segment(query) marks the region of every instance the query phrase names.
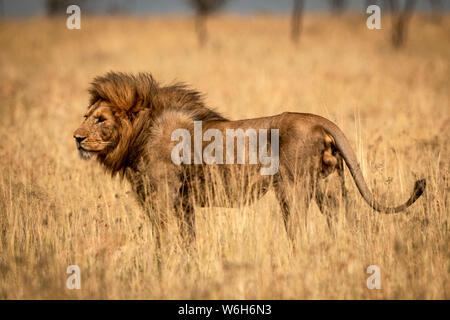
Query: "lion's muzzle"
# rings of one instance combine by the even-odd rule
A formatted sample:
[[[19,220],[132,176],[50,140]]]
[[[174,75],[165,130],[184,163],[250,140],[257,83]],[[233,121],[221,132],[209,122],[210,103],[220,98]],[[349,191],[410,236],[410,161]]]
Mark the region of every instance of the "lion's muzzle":
[[[80,157],[83,159],[88,160],[92,157],[93,153],[93,152],[87,150],[83,148],[84,147],[80,144],[86,139],[86,137],[75,133],[74,136],[76,143],[77,148],[79,152]]]

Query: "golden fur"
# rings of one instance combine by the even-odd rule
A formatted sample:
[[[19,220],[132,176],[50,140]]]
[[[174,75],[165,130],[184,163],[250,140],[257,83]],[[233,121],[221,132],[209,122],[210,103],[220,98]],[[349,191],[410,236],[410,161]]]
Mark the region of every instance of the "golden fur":
[[[322,212],[326,214],[331,230],[335,219],[334,213],[339,205],[341,196],[345,199],[343,163],[345,161],[363,198],[377,211],[390,213],[402,211],[412,204],[422,193],[425,187],[425,180],[417,181],[410,199],[399,207],[385,207],[375,201],[365,182],[353,151],[344,135],[335,124],[321,117],[309,114],[289,113],[264,118],[234,121],[230,121],[204,105],[201,95],[181,84],[161,87],[149,74],[141,73],[136,76],[111,72],[104,76],[95,78],[90,89],[90,104],[85,120],[74,134],[81,157],[89,158],[95,154],[97,159],[112,174],[120,173],[129,180],[141,204],[148,210],[156,225],[163,227],[167,208],[173,208],[180,218],[183,227],[190,235],[194,235],[194,219],[193,208],[194,202],[200,205],[216,205],[208,195],[220,192],[228,199],[224,205],[241,204],[260,197],[272,187],[275,191],[280,204],[288,233],[292,238],[293,230],[289,222],[290,209],[294,198],[308,205],[311,199],[315,200]],[[203,130],[214,128],[223,132],[230,128],[279,129],[280,143],[279,170],[274,176],[262,176],[258,174],[259,165],[177,165],[172,162],[170,155],[175,142],[171,141],[171,134],[175,129],[184,128],[192,133],[194,120],[203,120]],[[154,199],[164,197],[164,205],[158,208]],[[222,183],[211,183],[213,175]],[[300,183],[300,192],[294,187]],[[242,193],[250,195],[244,199]]]

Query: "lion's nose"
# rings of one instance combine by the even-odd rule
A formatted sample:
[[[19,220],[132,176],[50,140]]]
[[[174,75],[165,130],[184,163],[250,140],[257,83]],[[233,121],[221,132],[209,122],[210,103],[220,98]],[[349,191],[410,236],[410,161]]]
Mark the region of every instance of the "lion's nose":
[[[78,144],[82,142],[82,141],[86,139],[86,138],[85,136],[75,135],[74,136],[75,139]]]

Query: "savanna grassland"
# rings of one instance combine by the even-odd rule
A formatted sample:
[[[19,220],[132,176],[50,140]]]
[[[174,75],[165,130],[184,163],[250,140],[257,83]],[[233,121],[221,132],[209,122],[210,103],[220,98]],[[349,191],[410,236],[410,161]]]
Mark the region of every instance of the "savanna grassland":
[[[406,47],[394,50],[389,41],[390,19],[382,17],[383,30],[368,31],[363,15],[334,17],[324,14],[306,15],[300,42],[296,46],[289,40],[289,16],[216,16],[208,22],[209,40],[204,47],[198,46],[191,17],[82,17],[82,30],[66,30],[65,17],[0,21],[0,299],[36,298],[87,299],[132,298],[155,299],[450,299],[450,202],[449,198],[450,106],[450,16],[435,24],[426,16],[412,16]],[[155,243],[150,222],[138,205],[126,181],[109,177],[95,161],[86,162],[79,158],[72,135],[79,124],[88,104],[87,88],[93,77],[111,70],[129,72],[150,71],[161,84],[182,81],[205,93],[208,104],[232,119],[258,117],[287,111],[316,113],[332,120],[346,133],[358,157],[369,186],[383,203],[398,204],[408,199],[416,178],[427,178],[427,191],[410,209],[398,215],[382,215],[373,211],[362,200],[347,170],[347,184],[352,205],[351,219],[339,219],[337,238],[331,237],[325,218],[313,203],[309,208],[297,208],[296,215],[308,215],[307,227],[299,230],[296,251],[292,249],[287,238],[277,201],[272,192],[253,205],[238,209],[214,208],[196,209],[197,251],[186,251],[174,227],[170,227],[161,259],[156,258]],[[81,290],[68,290],[66,268],[74,263],[81,268]],[[370,264],[381,267],[381,290],[368,290],[366,269]]]

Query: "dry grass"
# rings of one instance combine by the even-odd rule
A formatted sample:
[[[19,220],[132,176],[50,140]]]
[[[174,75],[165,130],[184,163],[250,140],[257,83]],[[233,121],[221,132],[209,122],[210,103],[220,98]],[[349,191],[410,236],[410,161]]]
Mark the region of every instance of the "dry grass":
[[[38,19],[0,22],[0,298],[119,298],[174,299],[178,298],[281,299],[367,299],[450,298],[449,201],[449,105],[450,17],[445,17],[439,26],[424,17],[413,17],[408,45],[398,52],[390,48],[387,19],[381,31],[367,31],[362,15],[333,19],[327,16],[310,15],[305,18],[304,32],[297,48],[289,42],[287,17],[218,17],[209,22],[210,42],[203,48],[198,48],[191,19],[178,17],[152,18],[83,18],[81,31],[66,31],[64,20]],[[253,206],[240,209],[216,208],[197,210],[197,254],[185,252],[174,230],[165,246],[163,259],[158,263],[149,221],[136,203],[127,183],[108,177],[94,161],[84,162],[78,157],[72,135],[81,120],[88,101],[86,89],[91,78],[110,70],[135,72],[150,71],[162,82],[168,83],[175,79],[186,81],[207,94],[207,102],[234,119],[276,114],[287,110],[320,114],[336,122],[351,140],[370,186],[382,201],[400,203],[409,196],[415,179],[425,177],[428,183],[425,195],[405,213],[393,216],[377,215],[362,201],[348,175],[347,183],[353,203],[355,221],[340,220],[337,240],[331,238],[324,218],[313,204],[309,210],[307,231],[301,234],[297,252],[292,252],[283,227],[280,210],[272,193]],[[81,267],[82,289],[69,291],[65,286],[67,265],[76,264]],[[372,264],[381,266],[382,290],[367,290],[365,268]],[[306,208],[299,208],[298,214],[305,214]]]

